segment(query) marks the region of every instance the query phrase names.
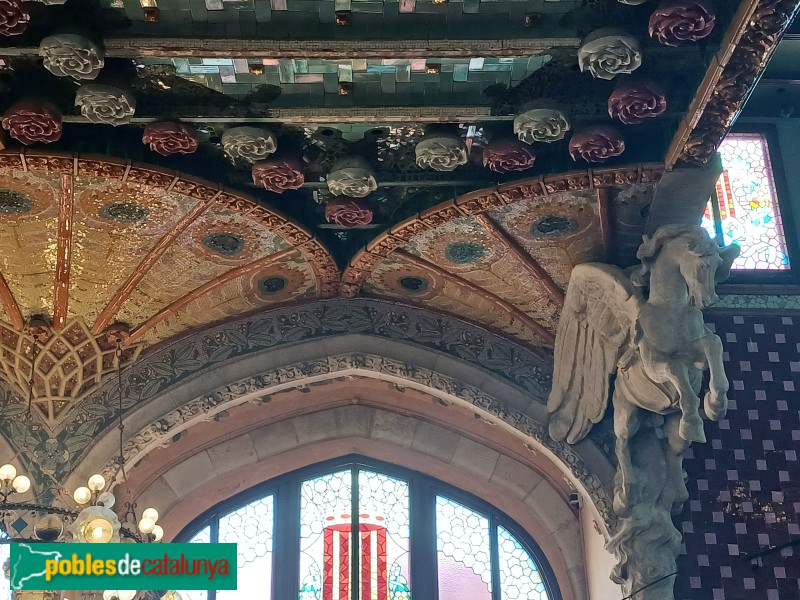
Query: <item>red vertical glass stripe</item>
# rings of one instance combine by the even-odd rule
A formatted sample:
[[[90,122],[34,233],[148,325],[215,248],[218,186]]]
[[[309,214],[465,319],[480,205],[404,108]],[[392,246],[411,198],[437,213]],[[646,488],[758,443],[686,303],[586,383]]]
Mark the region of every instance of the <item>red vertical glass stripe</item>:
[[[340,600],[347,600],[349,597],[350,578],[349,573],[350,568],[349,561],[349,531],[340,531],[340,569],[339,592],[339,596]]]
[[[325,528],[324,533],[324,564],[323,587],[323,600],[333,600],[333,530],[329,528]]]
[[[388,600],[388,583],[387,578],[388,574],[387,559],[387,541],[385,528],[381,528],[377,530],[377,552],[378,590],[378,596],[379,600]]]
[[[362,525],[360,527],[361,531],[360,535],[361,541],[361,591],[362,600],[371,600],[371,575],[372,561],[371,532]]]

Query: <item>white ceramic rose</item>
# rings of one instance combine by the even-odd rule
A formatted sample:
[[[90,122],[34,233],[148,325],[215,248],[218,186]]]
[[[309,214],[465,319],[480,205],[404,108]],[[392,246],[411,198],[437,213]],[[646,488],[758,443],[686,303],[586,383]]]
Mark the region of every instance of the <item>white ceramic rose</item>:
[[[416,162],[417,166],[438,171],[454,171],[457,167],[467,163],[468,158],[466,145],[458,135],[439,134],[425,138],[417,144],[415,148]]]
[[[364,198],[377,189],[378,185],[373,173],[366,161],[358,157],[347,157],[336,162],[327,177],[327,185],[330,192],[336,196],[346,196],[354,198]]]
[[[85,37],[74,34],[57,34],[43,38],[39,47],[39,54],[43,60],[43,64],[47,70],[59,77],[72,77],[76,79],[91,80],[95,79],[104,65],[104,50],[97,44]]]
[[[514,132],[520,141],[530,144],[537,142],[551,143],[563,139],[571,127],[570,123],[564,111],[557,108],[536,108],[523,112],[516,116],[513,123]]]
[[[277,140],[274,134],[268,130],[256,127],[243,126],[229,129],[223,133],[221,141],[225,153],[232,162],[239,160],[253,163],[264,159],[277,150]]]
[[[82,116],[91,122],[116,126],[129,123],[134,115],[136,103],[135,98],[127,91],[113,86],[98,84],[83,84],[76,93],[75,106],[80,108]]]
[[[582,72],[588,71],[595,78],[606,80],[610,80],[621,74],[630,74],[642,65],[642,56],[639,44],[637,39],[623,31],[603,28],[594,32],[587,37],[578,52],[578,58],[579,66]]]

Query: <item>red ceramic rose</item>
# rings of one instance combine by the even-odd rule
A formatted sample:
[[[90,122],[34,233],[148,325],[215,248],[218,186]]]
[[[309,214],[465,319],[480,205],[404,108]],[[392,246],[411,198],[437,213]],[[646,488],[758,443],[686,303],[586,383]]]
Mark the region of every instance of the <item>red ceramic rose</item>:
[[[170,122],[151,123],[145,127],[142,139],[143,143],[148,144],[151,150],[165,156],[178,153],[185,154],[194,153],[198,147],[198,140],[193,128],[182,123]]]
[[[58,109],[49,104],[33,101],[22,101],[11,106],[5,113],[2,120],[2,127],[15,139],[26,145],[36,142],[48,143],[57,141],[61,137],[63,129],[62,124],[62,115]]]
[[[489,143],[483,153],[483,162],[484,166],[495,172],[502,173],[508,173],[516,171],[522,171],[531,168],[534,164],[536,156],[534,150],[529,146],[516,139],[500,139]]]
[[[335,199],[327,203],[325,207],[325,216],[327,221],[345,227],[352,227],[371,223],[373,216],[372,212],[363,201],[351,199]]]
[[[619,119],[623,123],[627,125],[639,124],[650,118],[656,117],[665,112],[667,104],[664,93],[660,87],[652,83],[646,82],[630,82],[619,85],[614,91],[608,101],[608,110],[610,117]]]
[[[0,0],[0,34],[7,36],[14,36],[22,34],[26,29],[30,18],[29,14],[18,0]]]
[[[576,161],[580,158],[589,163],[599,163],[622,154],[625,149],[625,143],[618,130],[612,127],[591,127],[575,133],[569,143],[569,151],[572,158]]]
[[[710,35],[714,28],[715,22],[715,13],[711,4],[705,0],[664,0],[652,14],[649,21],[649,33],[651,37],[655,37],[663,46],[678,46],[685,43],[698,41]]]
[[[254,163],[252,170],[252,176],[254,184],[263,186],[267,190],[280,194],[287,190],[299,189],[304,183],[304,174],[300,162],[294,159],[269,159]]]

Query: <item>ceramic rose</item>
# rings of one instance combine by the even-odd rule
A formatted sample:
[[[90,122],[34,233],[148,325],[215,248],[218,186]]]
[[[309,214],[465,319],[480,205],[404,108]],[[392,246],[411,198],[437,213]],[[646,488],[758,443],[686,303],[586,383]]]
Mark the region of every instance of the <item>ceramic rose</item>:
[[[30,18],[29,14],[18,0],[0,0],[0,35],[9,36],[15,36],[24,33],[28,25]]]
[[[266,189],[275,193],[282,193],[287,190],[292,190],[301,188],[305,181],[302,167],[299,161],[294,159],[280,159],[270,158],[270,159],[257,162],[252,166],[252,176],[254,184],[262,186]]]
[[[377,182],[371,169],[366,161],[358,157],[347,157],[336,162],[327,177],[327,185],[330,192],[336,196],[347,196],[355,198],[364,198],[378,188]]]
[[[611,95],[608,102],[608,112],[611,117],[619,120],[623,123],[629,125],[639,124],[650,118],[657,117],[665,112],[667,105],[666,98],[662,89],[654,83],[648,82],[627,82],[618,86]]]
[[[590,73],[595,79],[611,80],[618,75],[631,73],[641,66],[642,58],[640,47],[636,38],[620,30],[608,29],[599,29],[588,36],[578,52],[578,62],[581,71]]]
[[[466,145],[459,135],[452,134],[434,134],[426,137],[415,146],[416,164],[421,168],[444,172],[453,171],[458,167],[467,163],[468,157]]]
[[[373,218],[373,214],[364,201],[349,199],[333,199],[325,205],[325,215],[327,222],[336,224],[345,227],[352,227],[371,223]]]
[[[517,115],[513,124],[514,132],[520,141],[530,144],[537,142],[549,143],[562,140],[570,129],[570,123],[564,111],[558,108],[534,108]]]
[[[224,132],[221,139],[222,146],[225,153],[232,162],[239,160],[251,163],[264,159],[277,150],[277,140],[273,133],[263,128],[245,126],[228,129]]]
[[[11,106],[4,114],[2,120],[2,127],[9,132],[10,136],[26,145],[38,142],[50,143],[59,140],[62,134],[62,115],[57,108],[49,104],[33,101],[22,101]]]
[[[503,139],[490,142],[484,150],[483,155],[483,164],[491,170],[498,173],[508,173],[518,171],[523,171],[531,168],[534,164],[536,156],[532,148],[520,141],[515,139]]]
[[[666,0],[661,2],[649,19],[649,34],[665,46],[677,46],[687,43],[699,41],[711,34],[715,25],[715,13],[711,3],[704,0]]]
[[[104,50],[97,44],[85,37],[73,34],[57,34],[43,39],[39,46],[39,54],[42,58],[44,67],[53,74],[60,77],[72,77],[76,79],[89,80],[95,79],[104,65]]]
[[[83,84],[76,93],[75,106],[79,108],[83,117],[93,123],[108,124],[114,126],[126,124],[130,122],[135,112],[136,100],[128,91],[113,86],[98,84]]]
[[[618,130],[612,127],[591,127],[575,133],[569,141],[569,152],[573,160],[577,161],[579,158],[590,163],[599,163],[620,155],[624,152],[625,148],[624,140]]]
[[[175,154],[190,154],[196,151],[199,143],[194,128],[181,123],[173,122],[150,123],[145,127],[142,139],[143,143],[148,144],[151,150],[163,156]]]

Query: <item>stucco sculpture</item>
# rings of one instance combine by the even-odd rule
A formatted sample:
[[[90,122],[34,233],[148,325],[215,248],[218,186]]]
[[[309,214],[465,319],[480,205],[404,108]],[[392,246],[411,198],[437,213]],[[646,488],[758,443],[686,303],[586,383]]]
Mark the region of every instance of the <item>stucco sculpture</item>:
[[[699,225],[670,224],[659,227],[652,236],[646,236],[637,253],[641,266],[625,271],[610,265],[588,263],[574,267],[556,337],[553,385],[548,404],[550,436],[573,444],[582,440],[605,415],[610,398],[613,404],[617,465],[614,490],[614,509],[619,518],[619,527],[606,546],[619,560],[611,578],[621,585],[626,596],[636,593],[637,600],[671,600],[681,537],[671,518],[688,498],[681,456],[692,442],[706,442],[700,413],[700,392],[703,370],[710,371],[709,391],[704,396],[704,412],[714,421],[724,417],[727,407],[728,382],[724,372],[721,340],[705,326],[701,310],[717,301],[714,284],[725,279],[739,250],[738,245],[720,249]]]

